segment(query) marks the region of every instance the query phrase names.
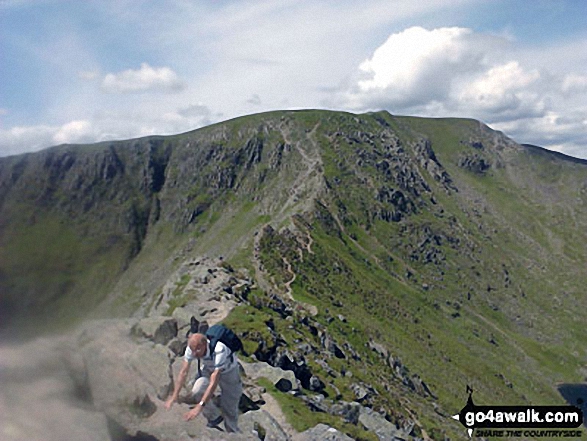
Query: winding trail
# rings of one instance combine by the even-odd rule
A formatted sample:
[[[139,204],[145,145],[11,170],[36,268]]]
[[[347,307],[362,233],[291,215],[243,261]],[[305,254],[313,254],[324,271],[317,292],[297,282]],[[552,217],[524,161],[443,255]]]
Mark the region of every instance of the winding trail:
[[[287,271],[292,275],[291,279],[285,283],[285,287],[287,291],[287,294],[290,299],[295,301],[293,297],[292,288],[291,290],[291,285],[296,279],[296,275],[292,268],[291,264],[287,259],[286,257],[281,258],[286,265],[286,267]]]
[[[253,242],[253,258],[255,274],[255,279],[261,290],[269,293],[275,291],[276,287],[274,281],[268,278],[260,257],[260,243],[263,237],[265,228],[271,224],[278,225],[292,215],[292,207],[314,200],[317,193],[321,187],[318,182],[314,182],[321,175],[317,173],[322,165],[318,144],[315,138],[315,134],[321,123],[319,122],[305,135],[309,144],[308,148],[303,148],[303,141],[291,142],[290,133],[284,126],[278,127],[285,143],[291,146],[301,157],[302,170],[296,176],[293,183],[288,191],[288,198],[273,218],[271,222],[263,224],[255,234]],[[313,305],[297,301],[293,297],[291,285],[296,281],[296,275],[286,257],[282,257],[287,272],[291,275],[291,279],[284,283],[286,297],[301,306],[313,315],[317,315],[318,309]],[[307,231],[307,242],[303,246],[310,254],[314,254],[312,249],[313,239]],[[299,257],[303,262],[303,250],[298,248]],[[309,196],[307,192],[315,193]]]

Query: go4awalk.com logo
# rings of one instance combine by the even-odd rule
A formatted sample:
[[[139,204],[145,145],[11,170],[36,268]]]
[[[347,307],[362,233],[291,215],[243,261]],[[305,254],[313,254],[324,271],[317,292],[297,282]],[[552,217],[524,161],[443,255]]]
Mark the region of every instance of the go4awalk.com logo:
[[[460,412],[451,418],[461,422],[467,429],[470,438],[474,432],[476,436],[489,437],[510,437],[538,438],[542,437],[557,438],[578,438],[582,437],[582,431],[578,429],[583,422],[582,410],[574,406],[478,406],[473,403],[472,394],[473,390],[467,387],[469,395],[467,403]]]

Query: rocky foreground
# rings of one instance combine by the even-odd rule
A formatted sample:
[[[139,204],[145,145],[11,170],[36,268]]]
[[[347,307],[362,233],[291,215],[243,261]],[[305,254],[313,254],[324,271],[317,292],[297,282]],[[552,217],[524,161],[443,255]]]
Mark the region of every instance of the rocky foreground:
[[[241,399],[240,434],[229,434],[217,429],[207,428],[203,417],[185,423],[181,417],[190,407],[187,391],[182,401],[167,412],[162,405],[172,389],[174,374],[178,371],[185,346],[185,333],[189,327],[188,314],[180,307],[172,317],[159,316],[142,319],[103,320],[89,322],[72,335],[55,338],[41,338],[23,346],[2,348],[0,371],[3,386],[0,395],[0,434],[2,440],[42,440],[47,441],[68,439],[91,440],[290,440],[351,440],[348,436],[323,424],[301,433],[296,433],[287,422],[273,399],[255,382],[263,376],[285,393],[302,394],[300,383],[292,371],[285,371],[262,362],[254,363],[241,362],[245,391]],[[397,430],[382,417],[357,403],[340,403],[340,411],[378,432],[380,439],[392,439]]]
[[[250,362],[240,360],[244,389],[240,404],[241,415],[239,422],[242,434],[230,434],[218,429],[207,428],[203,417],[187,422],[183,421],[183,415],[194,403],[190,402],[187,384],[178,404],[168,411],[162,405],[172,391],[186,345],[186,335],[195,316],[201,330],[225,318],[238,301],[238,292],[253,281],[234,277],[234,273],[221,266],[221,262],[208,259],[188,260],[170,280],[155,304],[141,310],[142,317],[88,321],[75,331],[58,337],[41,337],[24,345],[0,347],[0,439],[8,441],[27,440],[60,441],[65,439],[131,441],[186,440],[352,440],[349,436],[323,423],[298,434],[288,422],[275,398],[257,383],[261,379],[274,385],[279,392],[299,397],[300,406],[307,406],[314,411],[328,413],[355,425],[361,425],[381,440],[418,439],[410,435],[414,424],[399,428],[365,405],[364,397],[370,393],[365,389],[356,391],[357,402],[327,400],[319,393],[325,386],[318,378],[310,375],[308,365],[291,362],[281,368],[262,361]],[[191,282],[184,287],[199,294],[186,304],[176,305],[169,315],[178,281],[187,274]],[[333,354],[341,349],[331,342],[325,343]]]

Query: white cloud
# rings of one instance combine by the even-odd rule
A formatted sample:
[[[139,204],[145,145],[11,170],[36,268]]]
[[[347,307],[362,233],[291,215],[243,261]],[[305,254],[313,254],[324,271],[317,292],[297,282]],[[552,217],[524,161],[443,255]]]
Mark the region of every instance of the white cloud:
[[[81,120],[76,120],[65,124],[59,128],[59,129],[52,137],[53,141],[58,144],[91,142],[92,139],[95,138],[95,134],[91,124],[89,121]]]
[[[516,60],[508,63],[490,68],[487,72],[465,84],[455,98],[457,106],[494,119],[508,119],[531,115],[539,117],[545,114],[547,102],[531,87],[542,77],[537,70],[525,71]]]
[[[26,89],[44,100],[36,109],[36,121],[87,122],[91,127],[77,125],[80,139],[94,131],[94,141],[135,137],[152,133],[165,134],[189,130],[220,120],[259,111],[289,108],[326,108],[355,111],[387,109],[394,113],[439,116],[473,117],[497,127],[508,127],[507,133],[519,141],[560,148],[580,143],[579,135],[572,139],[572,130],[585,130],[581,124],[564,124],[571,110],[585,114],[587,39],[576,34],[566,39],[546,37],[536,43],[526,40],[522,30],[498,27],[500,21],[475,18],[477,4],[487,5],[487,0],[431,0],[423,3],[410,0],[371,0],[367,2],[313,2],[306,0],[227,2],[200,2],[138,3],[127,0],[119,2],[89,2],[90,7],[75,10],[90,12],[104,25],[98,31],[81,27],[83,16],[52,17],[63,31],[44,40],[27,40],[39,60],[56,68],[39,73],[44,78],[43,87]],[[2,117],[3,128],[28,124],[26,111],[7,101],[1,105],[11,110],[9,115]],[[76,126],[54,126],[46,137],[48,145],[55,143],[54,136],[67,140],[74,135]],[[115,47],[100,41],[99,34],[106,32],[121,43]],[[498,34],[482,34],[473,28],[480,20]],[[131,59],[128,70],[104,68]],[[468,23],[467,27],[443,27],[448,23]],[[418,23],[421,27],[400,28],[405,23]],[[559,117],[545,123],[547,114]],[[146,56],[136,62],[136,53]],[[546,137],[559,129],[557,136]]]
[[[0,156],[6,156],[18,154],[31,151],[36,151],[49,146],[52,144],[52,137],[56,131],[56,128],[48,125],[38,125],[36,126],[18,126],[5,130],[0,129]]]
[[[86,143],[95,141],[98,135],[89,121],[72,121],[60,126],[41,125],[27,126],[19,126],[6,130],[0,130],[0,157],[18,154],[25,152],[36,151],[53,145],[67,143]]]
[[[118,73],[110,73],[105,76],[102,82],[102,89],[107,92],[112,93],[130,93],[154,91],[161,92],[177,92],[185,88],[185,84],[171,68],[165,67],[154,68],[146,63],[142,63],[140,69],[136,70],[129,69]]]
[[[494,85],[500,81],[499,77],[503,77],[514,86],[513,78],[521,69],[514,72],[516,65],[494,66],[491,61],[493,53],[500,53],[507,44],[505,38],[476,34],[471,29],[454,27],[429,30],[419,27],[412,27],[401,32],[390,35],[386,42],[374,51],[372,56],[359,65],[359,79],[354,87],[346,93],[350,105],[358,109],[377,107],[410,109],[416,106],[427,106],[438,107],[438,102],[447,108],[453,108],[459,99],[474,101],[481,107],[496,107],[496,100],[503,104],[503,96]],[[463,84],[469,84],[461,92],[461,97],[455,96],[463,88]]]
[[[413,27],[392,35],[357,67],[353,82],[339,93],[335,105],[358,111],[385,109],[397,113],[436,117],[449,116],[473,117],[503,131],[518,141],[532,143],[576,155],[587,158],[587,123],[584,117],[585,105],[580,98],[587,90],[587,76],[567,71],[552,64],[540,65],[517,48],[515,41],[502,37],[480,34],[466,28],[441,28],[429,30],[419,27]],[[547,58],[548,52],[541,56]]]
[[[139,109],[103,112],[96,113],[91,119],[72,120],[61,125],[42,125],[20,126],[5,130],[0,129],[0,157],[36,151],[58,144],[76,144],[128,139],[152,135],[171,135],[199,128],[217,121],[222,117],[221,113],[214,112],[206,106],[201,104],[197,104],[175,110],[157,109],[149,105]]]
[[[583,114],[577,113],[564,115],[559,112],[554,111],[550,111],[540,117],[514,120],[502,123],[496,124],[495,127],[508,133],[522,142],[540,145],[541,146],[547,145],[551,148],[555,148],[557,151],[568,152],[575,150],[580,146],[584,148],[587,143],[587,117]],[[587,154],[581,153],[581,157],[587,158]]]
[[[587,92],[587,76],[571,73],[566,76],[563,81],[562,87],[562,91],[566,93],[583,93]]]
[[[179,109],[177,113],[184,117],[205,117],[207,118],[211,116],[212,112],[210,108],[200,103],[201,104],[190,105],[186,107]]]
[[[443,75],[448,69],[452,72],[465,72],[475,67],[473,60],[477,59],[471,45],[466,44],[468,38],[472,33],[470,29],[456,28],[443,28],[429,31],[420,27],[412,27],[402,32],[391,35],[383,45],[376,49],[372,57],[364,61],[359,67],[360,71],[368,75],[368,78],[357,82],[360,93],[383,92],[394,102],[411,102],[445,97],[451,85]]]

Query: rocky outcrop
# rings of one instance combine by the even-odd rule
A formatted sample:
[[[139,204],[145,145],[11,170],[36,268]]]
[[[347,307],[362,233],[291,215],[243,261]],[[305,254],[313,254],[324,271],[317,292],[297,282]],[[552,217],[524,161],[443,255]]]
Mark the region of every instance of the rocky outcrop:
[[[246,376],[251,379],[255,380],[261,377],[268,379],[277,389],[283,392],[288,392],[298,390],[300,389],[299,381],[292,370],[285,370],[275,367],[263,362],[255,363],[246,363],[242,362]]]
[[[473,153],[475,154],[470,154],[461,156],[458,161],[458,166],[478,175],[484,175],[491,167],[491,163],[485,158],[477,153]]]
[[[177,404],[168,412],[163,407],[163,401],[171,390],[176,355],[169,348],[177,338],[177,319],[164,317],[150,317],[143,319],[107,320],[89,322],[73,335],[57,339],[38,340],[21,348],[0,348],[1,359],[0,366],[4,386],[0,392],[2,439],[17,440],[60,440],[64,439],[105,440],[181,440],[260,439],[253,434],[253,429],[268,435],[265,439],[284,440],[289,438],[266,411],[257,411],[243,419],[243,434],[232,435],[206,428],[202,417],[187,423],[182,419],[190,404]],[[250,368],[252,379],[264,375],[277,380],[279,369],[263,364]],[[298,387],[292,372],[282,372],[280,379],[292,382]],[[254,397],[250,387],[246,392]],[[15,403],[14,397],[20,397]]]
[[[428,171],[435,180],[442,184],[447,191],[456,191],[457,189],[454,184],[452,179],[444,167],[440,163],[433,150],[431,142],[427,139],[422,139],[415,143],[414,149],[417,155],[418,161],[423,168]]]
[[[6,403],[7,412],[0,413],[0,423],[10,440],[40,439],[47,440],[70,439],[73,434],[77,439],[126,441],[135,440],[266,440],[281,441],[326,439],[331,440],[350,440],[347,435],[322,424],[298,434],[287,424],[278,408],[266,406],[267,394],[257,383],[261,378],[267,379],[281,393],[298,397],[300,405],[334,416],[349,424],[364,428],[376,434],[382,441],[395,437],[411,439],[410,430],[393,425],[385,417],[369,408],[377,392],[369,385],[357,381],[351,388],[356,397],[355,402],[345,402],[336,397],[326,398],[323,394],[327,384],[312,372],[301,354],[282,349],[275,361],[277,366],[262,362],[241,362],[244,392],[241,398],[240,434],[230,434],[206,427],[205,419],[201,417],[189,422],[183,421],[183,415],[194,404],[189,398],[187,389],[180,394],[180,402],[167,411],[163,407],[164,401],[171,393],[185,347],[185,329],[190,327],[204,330],[207,324],[192,317],[182,308],[176,308],[173,317],[155,316],[139,319],[102,320],[89,322],[72,335],[58,339],[35,342],[19,350],[6,351],[0,347],[2,377],[10,380],[9,386],[0,393],[0,404]],[[326,359],[338,357],[338,345],[316,322],[322,341],[322,349],[327,356],[318,364],[336,376],[340,375],[329,368]],[[25,424],[28,413],[37,414],[36,425]],[[371,347],[383,356],[388,354],[382,346],[372,342]],[[24,395],[18,403],[8,402],[11,396]],[[39,373],[22,369],[32,362]],[[305,317],[305,326],[314,326],[312,319]],[[41,402],[27,400],[32,396],[42,398]],[[40,429],[50,421],[49,429]],[[36,380],[31,383],[27,381],[32,377]]]
[[[159,294],[153,298],[151,303],[145,302],[142,307],[138,309],[136,314],[161,315],[178,314],[181,320],[178,326],[184,334],[189,322],[190,317],[194,316],[206,321],[210,324],[214,324],[227,315],[237,303],[247,296],[254,281],[244,275],[236,272],[221,259],[203,258],[191,258],[184,262],[165,284]]]
[[[253,435],[256,439],[266,441],[289,441],[290,437],[285,432],[274,418],[267,412],[263,410],[256,410],[244,414],[239,420],[239,427],[242,432],[248,435]]]
[[[353,439],[337,430],[324,424],[319,424],[314,427],[296,435],[292,439],[292,441],[313,441],[317,440],[330,441],[353,441]]]
[[[414,426],[413,422],[409,424],[404,428],[399,429],[388,421],[381,415],[369,408],[361,408],[360,411],[359,422],[370,431],[376,434],[380,441],[395,441],[399,439],[402,440],[408,439],[412,433]]]

